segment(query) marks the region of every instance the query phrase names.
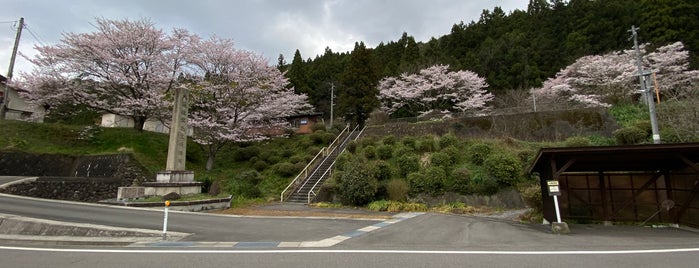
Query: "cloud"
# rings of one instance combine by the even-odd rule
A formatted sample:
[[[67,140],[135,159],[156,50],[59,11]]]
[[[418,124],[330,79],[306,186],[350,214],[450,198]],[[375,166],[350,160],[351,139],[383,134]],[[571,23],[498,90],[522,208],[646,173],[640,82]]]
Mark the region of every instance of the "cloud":
[[[204,0],[196,1],[174,0],[145,1],[139,0],[76,0],[66,1],[44,0],[5,0],[0,11],[0,21],[14,21],[23,16],[29,26],[43,41],[54,45],[62,38],[61,34],[67,32],[89,32],[94,30],[92,24],[97,16],[112,19],[134,19],[149,18],[159,27],[169,31],[173,28],[184,28],[205,38],[212,35],[233,39],[236,47],[260,53],[274,63],[281,52],[289,62],[297,48],[305,59],[321,54],[327,46],[336,52],[344,52],[352,50],[355,42],[363,41],[370,48],[382,42],[396,41],[405,32],[424,42],[449,33],[452,25],[461,21],[468,22],[478,19],[483,10],[499,6],[508,11],[526,8],[527,1],[515,0],[468,1],[460,0],[239,0],[235,1],[217,0]],[[14,34],[8,23],[0,24],[0,74],[7,70]],[[32,47],[40,43],[28,34],[23,34],[20,51],[28,55],[34,55]],[[26,60],[17,58],[16,70],[28,70],[32,67]]]

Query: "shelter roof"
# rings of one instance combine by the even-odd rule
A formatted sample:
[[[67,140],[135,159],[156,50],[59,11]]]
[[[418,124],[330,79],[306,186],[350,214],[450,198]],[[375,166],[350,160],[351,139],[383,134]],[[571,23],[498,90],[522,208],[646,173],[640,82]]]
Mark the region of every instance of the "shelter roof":
[[[583,147],[545,148],[540,149],[534,162],[529,169],[529,173],[536,172],[551,168],[551,160],[555,161],[555,166],[559,168],[574,160],[564,172],[587,172],[610,171],[645,171],[674,170],[686,168],[690,162],[696,166],[699,161],[699,143],[683,143],[681,144],[658,144],[615,146]]]

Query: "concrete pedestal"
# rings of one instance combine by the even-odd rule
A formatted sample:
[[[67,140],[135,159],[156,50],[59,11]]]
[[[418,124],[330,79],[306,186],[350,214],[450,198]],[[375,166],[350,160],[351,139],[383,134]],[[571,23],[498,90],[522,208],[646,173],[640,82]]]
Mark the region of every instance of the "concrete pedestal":
[[[569,234],[570,232],[570,230],[567,224],[568,223],[563,222],[559,223],[555,222],[553,223],[551,223],[551,229],[553,234]]]

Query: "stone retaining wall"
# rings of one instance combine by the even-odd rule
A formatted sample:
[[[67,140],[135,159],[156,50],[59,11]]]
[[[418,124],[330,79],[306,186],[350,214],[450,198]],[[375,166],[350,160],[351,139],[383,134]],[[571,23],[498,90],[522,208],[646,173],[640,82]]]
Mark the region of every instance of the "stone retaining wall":
[[[125,154],[90,156],[77,156],[54,154],[33,154],[21,152],[0,152],[0,175],[7,176],[34,176],[39,178],[35,180],[11,185],[4,189],[0,189],[0,192],[18,195],[37,197],[41,198],[90,202],[94,202],[105,199],[114,198],[120,186],[128,186],[154,180],[152,175],[129,155]]]

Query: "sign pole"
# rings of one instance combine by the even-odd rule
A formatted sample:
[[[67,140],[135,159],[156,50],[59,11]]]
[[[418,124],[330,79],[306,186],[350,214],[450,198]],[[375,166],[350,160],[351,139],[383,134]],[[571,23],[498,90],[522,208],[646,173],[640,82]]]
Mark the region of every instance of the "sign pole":
[[[164,216],[163,224],[162,239],[165,240],[167,239],[167,227],[168,215],[168,211],[170,203],[170,201],[165,201]]]
[[[561,218],[560,213],[558,200],[557,195],[554,195],[553,197],[555,208],[556,215],[557,219],[557,223],[561,223]]]

